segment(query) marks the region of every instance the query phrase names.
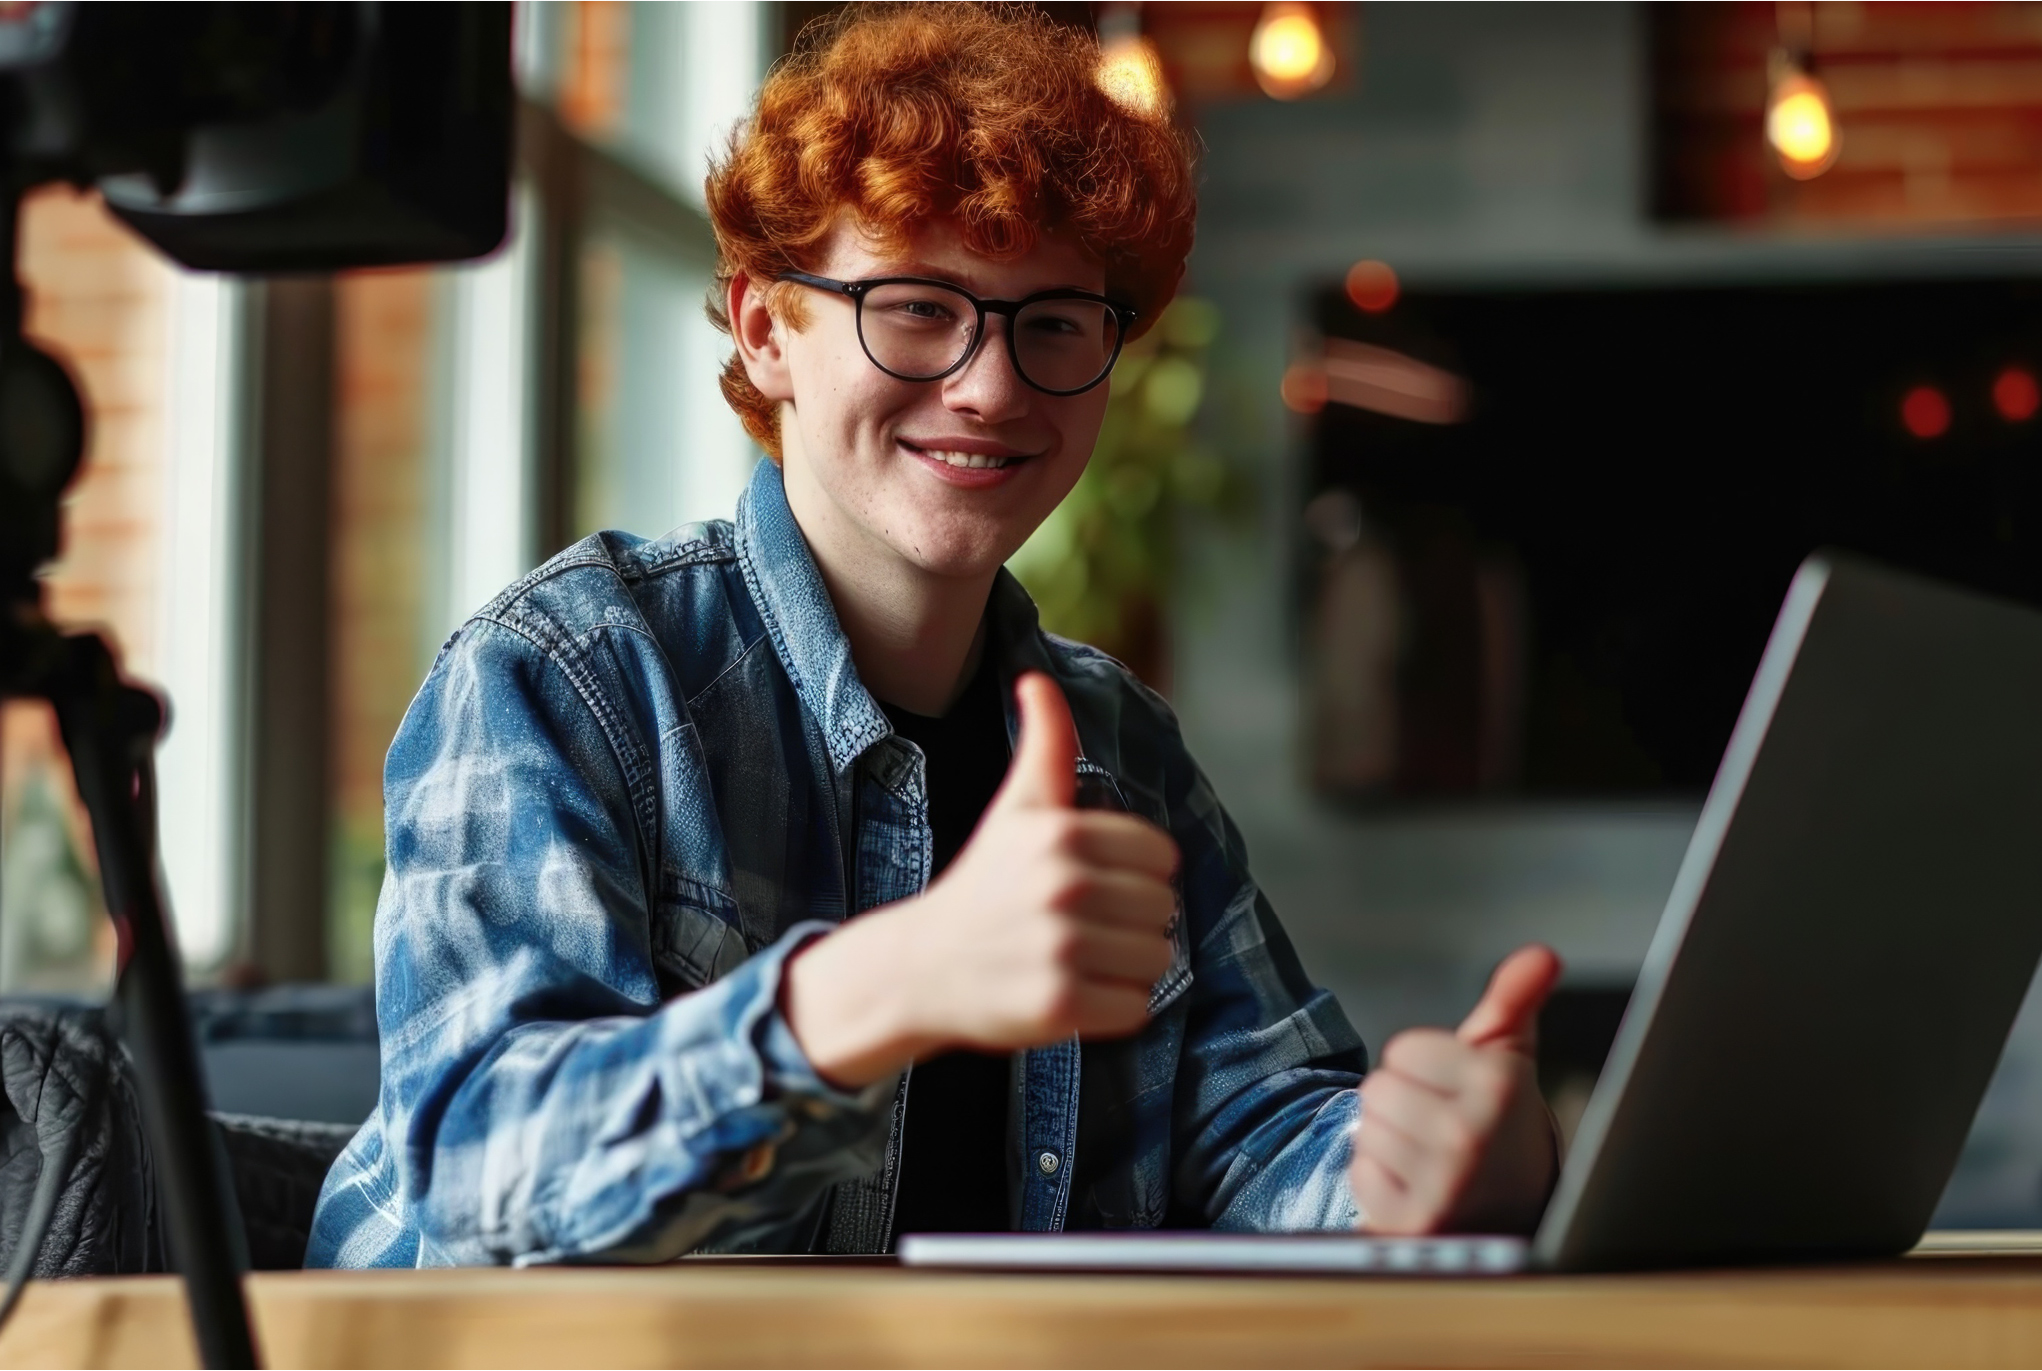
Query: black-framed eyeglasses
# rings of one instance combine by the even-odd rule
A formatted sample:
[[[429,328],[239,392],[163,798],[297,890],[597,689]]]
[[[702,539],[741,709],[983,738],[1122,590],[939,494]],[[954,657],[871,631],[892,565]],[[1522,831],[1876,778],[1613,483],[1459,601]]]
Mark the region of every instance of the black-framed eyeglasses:
[[[1029,386],[1053,396],[1077,395],[1093,388],[1109,375],[1138,312],[1103,296],[1076,289],[1047,289],[1016,300],[981,299],[949,282],[906,276],[847,281],[788,271],[775,278],[850,297],[856,306],[858,336],[869,359],[886,374],[905,381],[937,381],[966,366],[984,340],[986,314],[1007,317],[1009,351],[1016,373]]]

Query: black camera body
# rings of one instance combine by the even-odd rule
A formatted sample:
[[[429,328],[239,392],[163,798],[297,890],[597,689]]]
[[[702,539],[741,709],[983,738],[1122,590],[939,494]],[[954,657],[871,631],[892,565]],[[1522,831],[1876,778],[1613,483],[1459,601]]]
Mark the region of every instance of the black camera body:
[[[58,180],[99,188],[110,210],[175,260],[201,270],[274,273],[455,260],[483,256],[504,239],[512,149],[511,15],[508,3],[90,3],[44,0],[0,7],[0,242],[11,268],[18,197],[33,185]],[[34,570],[57,553],[56,503],[82,452],[83,416],[60,367],[19,339],[20,300],[10,271],[0,286],[0,596],[14,599]]]

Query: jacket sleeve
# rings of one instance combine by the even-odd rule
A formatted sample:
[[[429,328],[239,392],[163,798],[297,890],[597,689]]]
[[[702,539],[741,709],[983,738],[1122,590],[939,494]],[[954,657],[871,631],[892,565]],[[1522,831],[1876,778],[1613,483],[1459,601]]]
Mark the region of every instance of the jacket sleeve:
[[[1249,874],[1243,841],[1204,776],[1184,752],[1172,718],[1171,827],[1183,853],[1182,888],[1191,944],[1193,976],[1177,1085],[1173,1186],[1176,1207],[1219,1229],[1279,1231],[1354,1227],[1358,1213],[1347,1180],[1351,1130],[1359,1119],[1358,1083],[1367,1069],[1366,1050],[1331,993],[1311,985],[1282,926]]]
[[[585,1258],[661,1260],[700,1246],[794,1245],[828,1185],[876,1166],[890,1081],[854,1096],[833,1089],[815,1075],[776,1007],[785,957],[827,925],[803,924],[711,985],[663,1002],[653,963],[646,854],[615,732],[569,666],[504,624],[476,621],[452,643],[410,711],[390,754],[386,777],[388,868],[376,918],[377,1003],[384,1064],[379,1117],[400,1193],[390,1198],[418,1239],[418,1264],[543,1263]]]

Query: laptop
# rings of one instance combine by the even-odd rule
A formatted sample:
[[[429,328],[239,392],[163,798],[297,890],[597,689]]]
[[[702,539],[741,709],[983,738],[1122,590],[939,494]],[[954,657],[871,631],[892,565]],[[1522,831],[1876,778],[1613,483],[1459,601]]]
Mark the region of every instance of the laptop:
[[[1810,557],[1794,577],[1681,866],[1622,1023],[1536,1237],[1385,1238],[1354,1234],[1109,1233],[906,1235],[899,1252],[906,1265],[1019,1269],[1498,1274],[1527,1268],[1584,1271],[1862,1259],[1898,1255],[1918,1243],[1947,1182],[2042,953],[2042,613],[1831,552]]]

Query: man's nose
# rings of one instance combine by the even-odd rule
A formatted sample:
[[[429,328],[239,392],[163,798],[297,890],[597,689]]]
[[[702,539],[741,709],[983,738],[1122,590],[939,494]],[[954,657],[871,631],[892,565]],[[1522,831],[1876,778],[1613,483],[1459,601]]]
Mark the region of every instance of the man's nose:
[[[1020,416],[1028,408],[1028,387],[1015,368],[1011,346],[1011,322],[1001,316],[988,316],[985,326],[986,332],[968,363],[946,381],[944,396],[946,404],[954,410],[973,413],[983,421],[996,422]]]

